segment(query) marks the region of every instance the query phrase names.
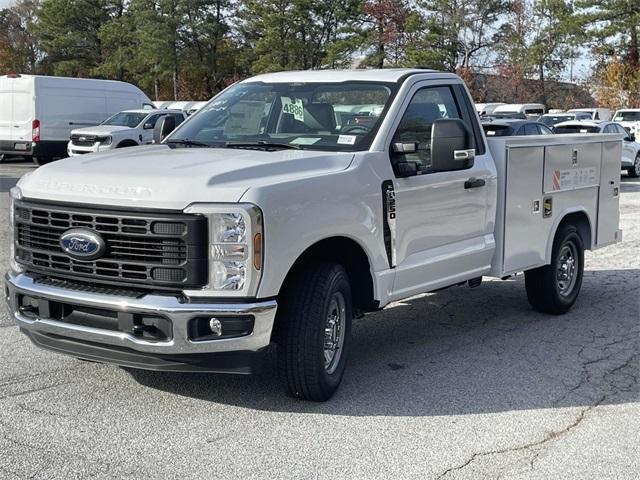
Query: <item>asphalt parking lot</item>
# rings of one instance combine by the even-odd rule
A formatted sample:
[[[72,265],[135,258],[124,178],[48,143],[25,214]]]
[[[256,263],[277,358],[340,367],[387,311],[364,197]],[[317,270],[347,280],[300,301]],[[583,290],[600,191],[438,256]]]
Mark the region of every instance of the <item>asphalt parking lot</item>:
[[[34,348],[11,321],[3,307],[0,312],[0,478],[135,478],[190,479],[311,478],[458,479],[510,478],[527,479],[637,479],[640,471],[640,341],[640,181],[623,177],[621,200],[623,243],[588,254],[582,294],[572,312],[559,318],[533,313],[526,300],[523,278],[485,282],[479,289],[457,288],[404,301],[356,322],[354,329],[354,350],[342,387],[334,398],[325,404],[298,402],[283,395],[271,368],[261,377],[141,372],[76,360]],[[29,163],[4,163],[0,169],[0,270],[7,270],[8,190],[19,176],[33,168]]]

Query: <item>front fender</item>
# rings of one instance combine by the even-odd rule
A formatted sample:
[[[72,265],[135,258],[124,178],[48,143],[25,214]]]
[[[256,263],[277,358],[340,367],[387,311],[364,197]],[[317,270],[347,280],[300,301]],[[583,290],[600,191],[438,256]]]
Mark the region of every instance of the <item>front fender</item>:
[[[334,237],[344,237],[354,240],[366,253],[373,274],[389,268],[385,250],[381,221],[382,217],[382,195],[378,180],[372,173],[370,178],[366,178],[368,169],[350,168],[343,171],[271,185],[249,190],[241,200],[258,205],[264,213],[264,271],[258,294],[260,298],[277,296],[288,273],[298,258],[309,248],[320,241]],[[377,296],[375,278],[373,294]]]

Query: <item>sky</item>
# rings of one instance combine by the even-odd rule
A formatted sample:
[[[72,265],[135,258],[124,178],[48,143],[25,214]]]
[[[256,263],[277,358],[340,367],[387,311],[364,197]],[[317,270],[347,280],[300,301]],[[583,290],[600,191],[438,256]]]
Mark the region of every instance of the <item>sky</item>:
[[[13,3],[13,0],[0,0],[0,10],[1,8],[5,8],[7,7]]]

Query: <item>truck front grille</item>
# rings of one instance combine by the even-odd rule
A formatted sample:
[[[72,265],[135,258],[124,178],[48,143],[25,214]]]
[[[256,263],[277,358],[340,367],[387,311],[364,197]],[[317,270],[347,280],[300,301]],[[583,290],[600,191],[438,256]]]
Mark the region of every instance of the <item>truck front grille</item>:
[[[15,213],[16,259],[30,271],[76,279],[85,277],[101,282],[156,288],[191,288],[204,286],[207,278],[207,226],[205,217],[193,215],[150,212],[125,212],[77,207],[64,207],[16,201]],[[63,250],[60,241],[62,235],[71,228],[79,228],[98,233],[105,242],[106,248],[103,254],[95,260],[84,260],[72,257]]]
[[[103,143],[107,141],[110,138],[106,136],[86,135],[82,135],[74,134],[69,137],[73,146],[93,146],[96,142]]]

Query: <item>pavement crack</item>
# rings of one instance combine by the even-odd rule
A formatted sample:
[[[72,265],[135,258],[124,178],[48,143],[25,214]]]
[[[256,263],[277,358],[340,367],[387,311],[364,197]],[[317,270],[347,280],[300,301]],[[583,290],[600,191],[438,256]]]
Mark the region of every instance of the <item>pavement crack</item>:
[[[450,467],[435,478],[438,480],[445,478],[451,474],[464,469],[473,463],[476,459],[488,456],[498,455],[529,450],[535,448],[541,447],[549,442],[557,440],[571,431],[580,425],[590,411],[600,405],[605,400],[606,396],[604,394],[597,402],[581,410],[572,423],[561,429],[549,432],[540,440],[513,447],[506,448],[473,453],[466,461],[456,466]]]

